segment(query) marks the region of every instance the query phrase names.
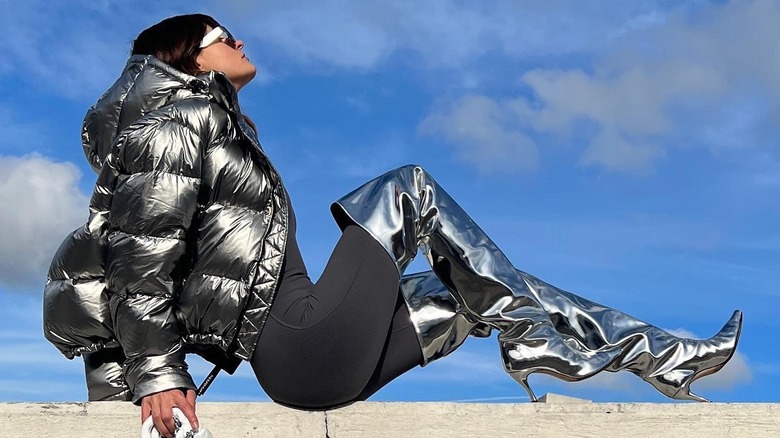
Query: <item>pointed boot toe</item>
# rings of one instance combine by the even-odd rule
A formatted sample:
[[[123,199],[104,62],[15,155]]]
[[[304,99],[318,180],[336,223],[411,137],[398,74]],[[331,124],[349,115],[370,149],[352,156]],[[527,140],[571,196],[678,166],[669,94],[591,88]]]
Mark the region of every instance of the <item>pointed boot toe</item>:
[[[690,385],[700,378],[714,373],[722,369],[735,354],[742,327],[742,312],[737,310],[719,332],[711,338],[704,340],[692,340],[686,343],[679,343],[673,355],[666,362],[668,371],[663,370],[643,378],[660,392],[671,398],[681,400],[690,400],[707,402],[707,399],[691,392]]]

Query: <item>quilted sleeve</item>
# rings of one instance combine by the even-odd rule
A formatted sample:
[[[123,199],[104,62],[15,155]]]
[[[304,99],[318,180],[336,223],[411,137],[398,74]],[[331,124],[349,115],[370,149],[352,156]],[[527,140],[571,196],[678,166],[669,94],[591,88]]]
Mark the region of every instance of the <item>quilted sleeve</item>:
[[[176,112],[151,114],[128,128],[118,139],[105,165],[113,167],[118,175],[109,208],[109,232],[105,256],[105,276],[114,331],[126,357],[122,371],[133,395],[133,402],[138,403],[146,395],[174,388],[196,388],[187,370],[178,324],[173,309],[187,261],[188,231],[197,210],[203,145],[208,135],[180,118]]]

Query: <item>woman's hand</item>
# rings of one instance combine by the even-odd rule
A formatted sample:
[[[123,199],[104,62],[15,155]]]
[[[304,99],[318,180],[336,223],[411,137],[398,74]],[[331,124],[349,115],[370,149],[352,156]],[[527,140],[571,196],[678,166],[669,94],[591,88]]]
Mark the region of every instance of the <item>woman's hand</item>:
[[[186,396],[182,389],[173,389],[148,395],[142,399],[141,408],[141,420],[142,424],[151,415],[153,419],[154,426],[161,435],[165,437],[173,437],[175,433],[175,426],[172,411],[173,407],[178,407],[189,421],[192,427],[196,430],[199,428],[195,407],[196,401],[196,392],[190,389],[186,390]]]

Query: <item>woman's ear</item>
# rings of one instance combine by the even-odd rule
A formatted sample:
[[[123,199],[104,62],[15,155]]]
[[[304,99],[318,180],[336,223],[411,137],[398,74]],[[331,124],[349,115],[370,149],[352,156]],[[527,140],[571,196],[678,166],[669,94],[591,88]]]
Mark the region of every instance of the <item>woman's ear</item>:
[[[195,64],[197,69],[197,74],[203,73],[204,71],[202,63],[200,62],[202,58],[202,53],[200,53],[196,56],[195,60]]]

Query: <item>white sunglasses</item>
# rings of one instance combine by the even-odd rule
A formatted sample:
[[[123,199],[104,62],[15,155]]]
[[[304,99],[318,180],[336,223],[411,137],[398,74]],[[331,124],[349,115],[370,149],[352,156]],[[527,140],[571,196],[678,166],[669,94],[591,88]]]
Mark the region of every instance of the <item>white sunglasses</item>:
[[[235,50],[237,48],[237,44],[236,40],[228,30],[220,26],[214,28],[208,33],[204,37],[201,42],[199,48],[204,48],[209,46],[219,41],[223,42]]]

